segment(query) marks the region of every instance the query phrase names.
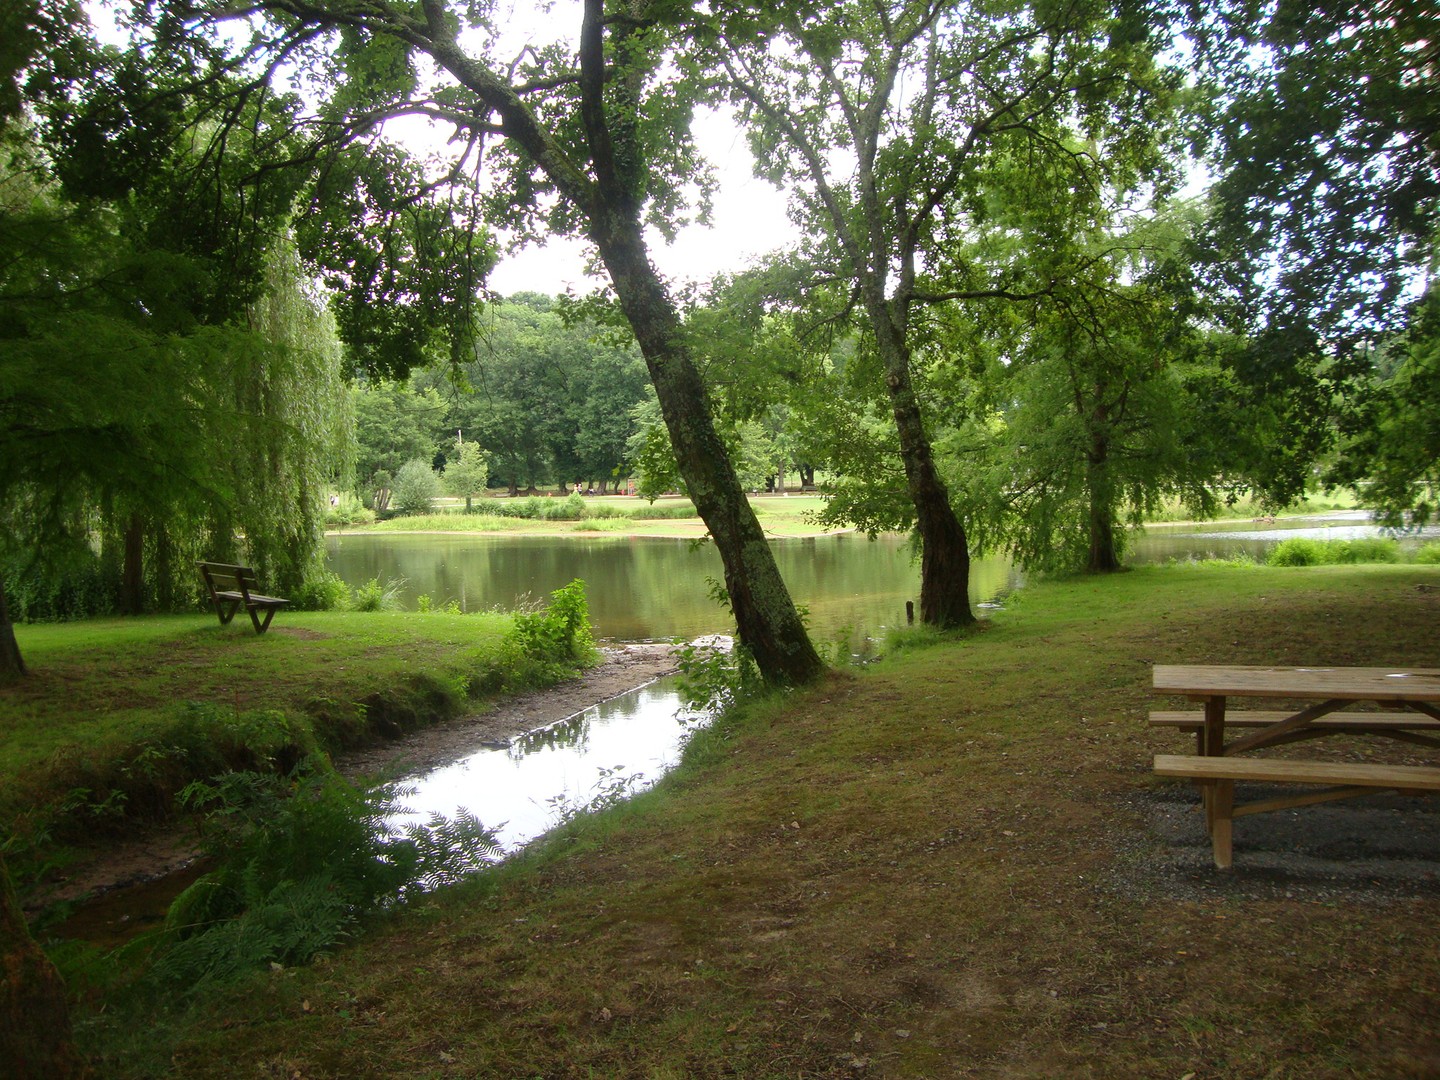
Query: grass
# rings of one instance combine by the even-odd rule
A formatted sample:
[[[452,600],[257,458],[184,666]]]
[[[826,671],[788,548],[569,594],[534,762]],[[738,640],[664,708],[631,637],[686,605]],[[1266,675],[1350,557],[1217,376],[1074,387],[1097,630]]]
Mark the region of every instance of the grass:
[[[473,532],[518,535],[547,535],[565,533],[622,533],[635,536],[700,537],[708,531],[687,497],[664,497],[652,504],[631,496],[584,497],[585,506],[594,508],[597,515],[577,520],[523,518],[486,514],[464,514],[457,506],[446,512],[392,518],[382,522],[347,528],[348,532]],[[826,531],[809,519],[824,506],[820,496],[802,494],[754,496],[750,500],[760,524],[769,536],[793,537],[823,535]]]
[[[1154,794],[1176,788],[1150,776],[1150,755],[1175,749],[1175,738],[1143,724],[1153,663],[1440,664],[1438,570],[1414,565],[1281,569],[1196,564],[1028,586],[976,634],[916,640],[863,672],[836,672],[815,688],[748,707],[695,739],[680,770],[623,807],[568,823],[525,856],[395,914],[357,943],[306,969],[265,972],[227,995],[133,1025],[119,1007],[87,1010],[79,1028],[105,1076],[939,1077],[1390,1077],[1435,1075],[1440,1063],[1435,890],[1344,894],[1302,872],[1277,886],[1246,869],[1242,823],[1235,875],[1186,877],[1146,826]]]

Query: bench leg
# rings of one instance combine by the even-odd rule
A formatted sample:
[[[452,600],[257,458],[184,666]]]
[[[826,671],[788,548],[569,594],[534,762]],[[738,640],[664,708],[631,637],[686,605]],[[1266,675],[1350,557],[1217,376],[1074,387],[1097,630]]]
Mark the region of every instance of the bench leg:
[[[1219,780],[1212,785],[1208,807],[1213,856],[1216,867],[1223,870],[1230,869],[1232,865],[1232,830],[1234,799],[1234,780]]]
[[[258,607],[249,607],[249,614],[257,635],[262,635],[266,632],[276,610],[276,607],[265,607],[262,620]]]
[[[228,625],[240,607],[240,601],[230,601],[218,600],[215,605],[221,626]]]

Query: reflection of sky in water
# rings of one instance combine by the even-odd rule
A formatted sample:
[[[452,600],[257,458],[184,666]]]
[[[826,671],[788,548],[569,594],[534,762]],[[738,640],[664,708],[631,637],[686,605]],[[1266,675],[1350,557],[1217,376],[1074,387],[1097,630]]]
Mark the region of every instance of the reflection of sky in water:
[[[416,789],[398,801],[413,816],[396,824],[425,820],[432,812],[451,818],[462,807],[495,831],[502,846],[511,851],[556,825],[563,806],[586,805],[617,778],[639,777],[630,790],[647,788],[677,762],[685,742],[701,721],[695,718],[677,719],[682,707],[672,679],[665,679],[593,707],[553,727],[515,738],[507,748],[483,749],[464,759],[421,776],[401,780],[402,787]]]

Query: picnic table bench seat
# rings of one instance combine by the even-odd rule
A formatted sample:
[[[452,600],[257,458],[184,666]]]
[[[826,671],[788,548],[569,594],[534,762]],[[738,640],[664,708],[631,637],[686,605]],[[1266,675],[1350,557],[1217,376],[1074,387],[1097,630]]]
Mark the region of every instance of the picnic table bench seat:
[[[1252,757],[1156,755],[1153,762],[1156,775],[1194,779],[1205,783],[1211,791],[1205,803],[1210,829],[1213,856],[1217,868],[1228,869],[1232,864],[1232,821],[1235,817],[1359,796],[1386,789],[1415,794],[1440,792],[1440,767],[1294,760]],[[1237,806],[1234,800],[1234,784],[1240,781],[1333,785],[1325,790],[1261,800]]]
[[[1419,712],[1371,712],[1346,711],[1328,713],[1273,744],[1339,734],[1380,735],[1402,741],[1433,747],[1439,745],[1440,721]],[[1154,727],[1172,728],[1193,733],[1197,740],[1197,753],[1204,753],[1204,713],[1197,710],[1157,710],[1149,713],[1149,723]],[[1226,712],[1225,727],[1266,728],[1285,720],[1292,713],[1285,711],[1246,710]]]
[[[245,566],[202,561],[197,564],[204,580],[211,602],[214,606],[222,626],[228,624],[242,606],[248,613],[257,635],[265,633],[276,611],[291,602],[287,599],[269,596],[253,591],[257,578],[254,570]]]

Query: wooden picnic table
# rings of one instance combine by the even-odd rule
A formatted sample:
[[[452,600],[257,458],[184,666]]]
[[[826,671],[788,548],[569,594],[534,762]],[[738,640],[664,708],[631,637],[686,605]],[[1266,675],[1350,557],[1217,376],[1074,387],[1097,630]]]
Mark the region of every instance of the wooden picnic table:
[[[1155,665],[1151,684],[1155,694],[1182,695],[1204,703],[1202,755],[1211,756],[1234,754],[1285,741],[1310,727],[1316,735],[1325,728],[1314,728],[1314,721],[1358,703],[1397,705],[1440,722],[1440,670],[1381,667],[1295,667]],[[1228,744],[1224,742],[1227,703],[1230,698],[1285,699],[1315,702],[1281,717]],[[1346,720],[1364,726],[1366,713],[1346,713]],[[1373,733],[1389,733],[1378,722]]]
[[[1243,753],[1308,738],[1340,734],[1383,736],[1440,749],[1440,669],[1387,667],[1276,667],[1209,665],[1155,665],[1151,684],[1156,695],[1181,695],[1203,703],[1203,714],[1151,713],[1151,724],[1197,730],[1197,752],[1195,756],[1156,755],[1154,768],[1158,775],[1188,777],[1200,783],[1217,867],[1231,866],[1231,820],[1237,816],[1345,798],[1387,789],[1418,793],[1440,791],[1440,767],[1237,757]],[[1339,785],[1328,790],[1265,800],[1237,807],[1233,801],[1236,780]],[[1263,699],[1308,703],[1280,710],[1227,712],[1231,699]],[[1398,712],[1350,711],[1348,706],[1370,703],[1400,708]],[[1226,725],[1245,729],[1247,733],[1226,743]]]

